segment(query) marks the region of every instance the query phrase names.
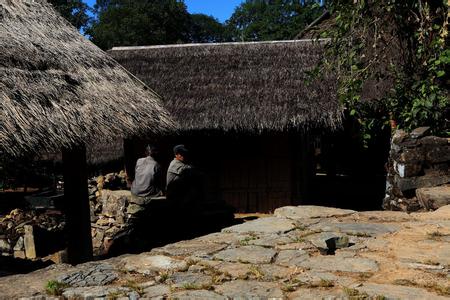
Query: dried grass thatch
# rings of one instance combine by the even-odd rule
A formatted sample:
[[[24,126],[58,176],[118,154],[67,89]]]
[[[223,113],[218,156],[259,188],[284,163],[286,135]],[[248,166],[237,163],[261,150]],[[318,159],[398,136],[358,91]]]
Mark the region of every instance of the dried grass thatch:
[[[234,130],[252,132],[283,130],[291,128],[323,126],[334,128],[341,124],[342,108],[338,101],[335,81],[331,76],[319,79],[309,84],[305,83],[311,78],[306,73],[314,68],[322,53],[322,45],[318,42],[314,43],[308,40],[291,41],[211,44],[196,44],[138,47],[117,47],[108,52],[126,68],[162,95],[165,106],[174,116],[183,129],[203,129]]]
[[[159,96],[131,75],[108,55],[83,37],[46,2],[41,0],[0,0],[0,100],[2,105],[0,123],[0,147],[10,154],[17,155],[28,152],[54,151],[80,142],[93,143],[97,140],[116,140],[122,137],[162,132],[173,127],[173,123],[165,109],[160,105]]]

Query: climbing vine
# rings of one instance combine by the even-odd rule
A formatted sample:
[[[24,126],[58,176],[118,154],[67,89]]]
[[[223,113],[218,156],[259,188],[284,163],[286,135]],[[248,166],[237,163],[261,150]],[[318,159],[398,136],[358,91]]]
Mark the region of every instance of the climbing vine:
[[[448,135],[449,111],[448,75],[450,62],[450,51],[448,47],[448,0],[353,0],[341,1],[337,0],[331,3],[332,26],[320,34],[327,37],[331,40],[326,44],[325,57],[320,66],[325,71],[331,71],[337,74],[339,98],[344,105],[348,114],[356,118],[361,126],[362,137],[365,142],[371,139],[373,132],[385,126],[397,127],[408,131],[420,126],[430,126],[433,134]]]

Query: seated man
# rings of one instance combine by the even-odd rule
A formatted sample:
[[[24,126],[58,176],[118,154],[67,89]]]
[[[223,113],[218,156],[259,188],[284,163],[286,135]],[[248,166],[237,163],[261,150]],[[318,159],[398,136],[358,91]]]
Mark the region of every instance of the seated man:
[[[175,156],[170,164],[167,172],[166,185],[166,189],[167,199],[173,202],[174,205],[179,206],[185,206],[189,200],[191,186],[190,182],[190,171],[192,170],[192,166],[189,164],[187,162],[188,149],[183,145],[176,145],[173,150]]]
[[[159,164],[154,158],[157,153],[157,148],[149,144],[146,148],[146,157],[138,159],[135,170],[135,178],[133,181],[131,188],[131,193],[136,196],[149,198],[160,195],[162,190],[162,172],[161,168]]]

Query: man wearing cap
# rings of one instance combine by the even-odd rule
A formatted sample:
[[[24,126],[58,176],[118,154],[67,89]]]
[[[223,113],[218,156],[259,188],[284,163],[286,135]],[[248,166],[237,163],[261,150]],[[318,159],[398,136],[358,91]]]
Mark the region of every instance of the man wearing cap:
[[[156,196],[160,194],[162,190],[162,171],[160,165],[154,158],[157,153],[157,148],[151,145],[146,146],[146,151],[147,157],[138,159],[135,170],[135,178],[133,181],[131,188],[131,193],[136,196],[141,197],[150,198]]]
[[[173,150],[175,157],[171,162],[167,171],[166,186],[167,199],[173,201],[175,205],[182,205],[187,204],[189,196],[190,186],[189,182],[190,178],[189,172],[192,170],[192,166],[187,163],[188,149],[183,145],[176,145]]]

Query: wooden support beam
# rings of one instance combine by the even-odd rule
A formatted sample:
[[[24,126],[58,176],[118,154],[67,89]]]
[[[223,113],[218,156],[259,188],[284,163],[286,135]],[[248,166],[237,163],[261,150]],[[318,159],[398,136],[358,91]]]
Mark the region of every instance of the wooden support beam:
[[[84,145],[68,149],[62,149],[65,204],[66,227],[68,238],[67,248],[68,254],[68,261],[72,264],[77,264],[92,260],[93,254],[90,219],[90,211],[87,176],[86,149]]]

